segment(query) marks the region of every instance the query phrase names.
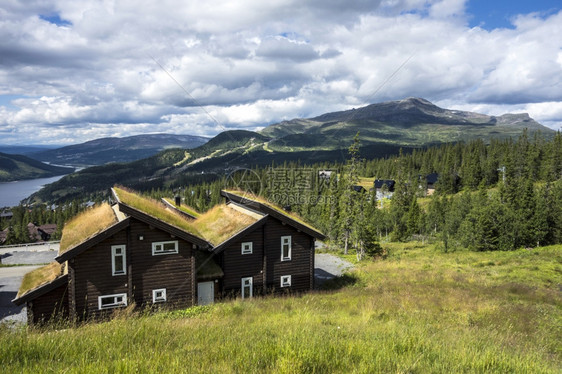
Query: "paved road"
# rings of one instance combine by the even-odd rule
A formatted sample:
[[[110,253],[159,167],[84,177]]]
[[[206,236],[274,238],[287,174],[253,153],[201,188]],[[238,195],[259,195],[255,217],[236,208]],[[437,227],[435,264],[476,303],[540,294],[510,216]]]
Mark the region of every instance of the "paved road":
[[[6,267],[0,268],[0,322],[17,321],[26,322],[26,307],[17,307],[11,302],[16,296],[25,272],[26,273],[39,267],[41,265],[36,265],[32,266],[28,266]]]
[[[16,296],[22,281],[23,277],[26,273],[39,267],[43,264],[51,262],[56,256],[58,252],[54,250],[32,251],[16,251],[1,254],[2,264],[28,264],[28,266],[0,267],[0,322],[15,321],[26,322],[26,308],[16,306],[11,302]]]
[[[324,282],[337,276],[341,276],[344,272],[353,267],[351,263],[340,258],[334,255],[325,253],[319,253],[315,255],[315,267],[314,271],[315,279],[315,283],[317,287],[321,286]]]
[[[41,264],[45,264],[53,261],[57,255],[59,251],[40,251],[36,252],[22,251],[15,251],[6,253],[0,255],[2,264],[10,265],[17,264],[24,264],[28,265]]]
[[[14,246],[0,246],[0,255],[5,255],[3,254],[22,251],[30,252],[49,251],[53,251],[57,252],[61,244],[57,242],[47,242],[49,243],[40,244],[32,243],[28,245]]]

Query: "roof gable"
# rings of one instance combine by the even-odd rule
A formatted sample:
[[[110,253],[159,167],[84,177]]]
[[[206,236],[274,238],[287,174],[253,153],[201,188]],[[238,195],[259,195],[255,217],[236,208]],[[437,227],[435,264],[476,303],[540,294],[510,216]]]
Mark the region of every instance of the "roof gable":
[[[113,210],[109,204],[106,203],[96,207],[85,211],[66,223],[63,229],[59,252],[59,256],[63,253],[85,242],[119,222]]]
[[[242,191],[222,190],[221,195],[229,200],[248,208],[266,214],[279,220],[317,239],[322,240],[326,238],[322,233],[293,213],[289,213],[272,203],[261,197],[246,193]]]
[[[71,248],[68,249],[63,252],[59,251],[59,255],[55,259],[57,262],[62,263],[68,260],[77,256],[93,246],[114,235],[124,229],[130,225],[130,219],[127,218],[107,228],[103,231]]]
[[[255,214],[247,214],[226,204],[219,204],[209,210],[194,221],[194,223],[205,239],[215,246],[216,246],[228,240],[237,234],[256,223],[258,220]]]
[[[20,288],[16,297],[12,302],[17,305],[20,305],[29,300],[31,300],[55,288],[64,283],[63,278],[66,279],[66,274],[63,274],[63,265],[56,262],[52,262],[50,263],[27,273],[26,273],[22,281]]]

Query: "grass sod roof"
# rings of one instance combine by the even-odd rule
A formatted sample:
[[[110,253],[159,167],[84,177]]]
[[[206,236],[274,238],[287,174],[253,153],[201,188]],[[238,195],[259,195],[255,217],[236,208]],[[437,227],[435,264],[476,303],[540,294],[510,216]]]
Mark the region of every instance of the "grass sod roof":
[[[258,221],[257,219],[249,215],[240,212],[224,204],[219,204],[209,210],[194,221],[194,223],[204,238],[214,246],[216,246]]]
[[[122,187],[114,187],[113,189],[120,202],[137,210],[178,228],[198,237],[203,237],[195,225],[193,220],[188,220],[176,212],[166,207],[163,203],[150,198],[144,197]]]
[[[109,204],[103,202],[103,204],[83,212],[65,224],[63,229],[59,252],[59,255],[92,237],[118,222],[117,218],[113,210]]]
[[[39,287],[40,286],[51,282],[63,274],[63,265],[56,262],[51,262],[51,263],[27,273],[24,276],[16,298],[20,298],[27,293]]]
[[[194,209],[188,206],[183,204],[179,206],[175,205],[175,201],[173,199],[169,198],[165,198],[163,199],[175,208],[188,214],[196,218],[200,216],[202,214],[200,213]]]
[[[297,222],[309,228],[310,229],[320,233],[320,231],[305,221],[298,215],[292,212],[288,212],[277,205],[260,196],[255,195],[251,193],[245,191],[232,189],[224,189],[223,191],[229,194],[236,195],[241,198],[259,203],[271,209],[276,211],[281,214],[288,217]]]

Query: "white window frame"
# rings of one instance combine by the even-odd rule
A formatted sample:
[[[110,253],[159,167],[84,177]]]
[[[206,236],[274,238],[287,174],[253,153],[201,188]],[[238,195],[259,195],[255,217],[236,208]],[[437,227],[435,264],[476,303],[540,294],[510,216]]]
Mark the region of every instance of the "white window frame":
[[[282,236],[281,239],[281,261],[287,261],[291,260],[292,250],[292,241],[291,236]],[[284,254],[284,245],[287,244],[288,244],[289,249],[288,250],[288,256],[285,257]]]
[[[291,275],[285,275],[280,277],[280,286],[283,287],[290,287],[291,285]]]
[[[121,307],[126,307],[127,305],[127,295],[126,293],[123,293],[119,294],[103,295],[98,297],[98,309],[100,310],[107,309],[111,309]],[[103,305],[102,300],[107,298],[113,298],[113,302],[110,304]],[[121,297],[121,301],[117,301],[120,299]]]
[[[111,247],[112,270],[112,276],[126,275],[127,273],[126,250],[126,245],[115,245]],[[119,257],[117,256],[122,256],[123,260],[123,268],[121,269],[116,269],[116,257]],[[117,249],[123,251],[119,254],[117,254]]]
[[[253,254],[253,242],[243,242],[241,245],[241,254],[244,255],[249,254]]]
[[[241,279],[241,293],[242,299],[248,298],[252,298],[253,296],[253,277],[246,277]],[[250,290],[249,295],[246,295],[244,291],[246,284],[245,286],[245,281],[248,281],[249,279],[249,284]]]
[[[159,255],[176,254],[180,251],[178,251],[179,245],[177,240],[173,241],[152,242],[152,256]],[[170,243],[174,244],[174,249],[172,250],[164,250],[164,246],[167,244],[172,244]],[[163,249],[160,249],[160,251],[157,247],[159,246]]]
[[[167,300],[166,289],[164,288],[160,289],[154,289],[152,293],[153,295],[153,303],[159,303],[166,302]],[[157,296],[160,292],[161,296]]]

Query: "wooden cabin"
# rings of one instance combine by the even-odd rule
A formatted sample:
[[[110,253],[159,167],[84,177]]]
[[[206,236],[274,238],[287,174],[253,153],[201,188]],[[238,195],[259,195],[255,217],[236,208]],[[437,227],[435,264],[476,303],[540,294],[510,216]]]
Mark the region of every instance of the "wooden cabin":
[[[287,212],[259,197],[247,196],[235,191],[221,191],[226,201],[203,214],[179,214],[173,204],[165,205],[120,188],[112,190],[117,203],[112,207],[106,204],[88,211],[65,226],[59,254],[55,262],[27,275],[14,302],[17,306],[26,303],[29,323],[42,323],[57,317],[80,321],[100,319],[118,309],[134,304],[135,308],[183,308],[198,304],[204,305],[225,297],[238,297],[247,298],[260,294],[308,291],[314,287],[314,241],[324,238],[322,234],[296,216]]]

